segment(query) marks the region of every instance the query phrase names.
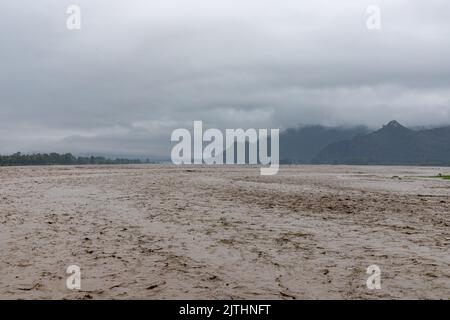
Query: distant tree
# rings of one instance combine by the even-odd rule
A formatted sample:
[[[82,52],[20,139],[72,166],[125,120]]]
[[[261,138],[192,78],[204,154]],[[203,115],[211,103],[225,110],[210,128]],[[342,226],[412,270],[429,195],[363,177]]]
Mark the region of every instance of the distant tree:
[[[22,154],[20,151],[11,155],[0,155],[0,166],[13,166],[36,165],[79,165],[96,164],[100,165],[107,164],[138,164],[142,161],[138,159],[107,159],[104,157],[74,157],[71,153],[61,154],[56,153],[44,154],[39,153],[29,154]]]

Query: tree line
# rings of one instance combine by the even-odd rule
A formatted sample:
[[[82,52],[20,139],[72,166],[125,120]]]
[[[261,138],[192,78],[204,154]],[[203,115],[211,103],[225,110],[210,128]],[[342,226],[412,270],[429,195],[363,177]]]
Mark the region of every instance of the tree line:
[[[92,164],[96,165],[111,164],[137,164],[149,162],[148,160],[144,161],[144,162],[139,159],[124,159],[120,158],[114,159],[108,159],[104,157],[95,156],[85,157],[80,156],[76,157],[70,153],[63,154],[53,153],[45,153],[23,154],[18,152],[11,155],[0,155],[0,166],[11,166],[34,165],[83,165]]]

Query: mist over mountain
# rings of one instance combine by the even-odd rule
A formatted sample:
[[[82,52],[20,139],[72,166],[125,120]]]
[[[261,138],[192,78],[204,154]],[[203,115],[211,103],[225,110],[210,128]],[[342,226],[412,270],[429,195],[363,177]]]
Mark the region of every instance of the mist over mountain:
[[[360,165],[427,165],[450,166],[450,126],[432,128],[412,129],[405,127],[397,121],[393,120],[378,130],[372,131],[365,126],[347,127],[329,127],[318,125],[312,125],[286,129],[280,133],[280,164],[337,164]],[[131,155],[125,156],[108,156],[97,154],[72,156],[69,152],[65,154],[51,153],[27,153],[23,154],[19,152],[9,155],[0,156],[0,165],[34,165],[57,164],[101,164],[150,163],[171,162],[169,156],[158,158],[139,157]],[[249,150],[254,146],[259,156],[259,144],[252,145],[246,140],[245,145],[245,163],[249,163]],[[238,163],[237,154],[237,142],[234,142],[234,163]],[[226,148],[222,153],[224,164],[226,154],[233,151]],[[268,136],[268,152],[271,153],[271,140]],[[203,148],[208,143],[203,142]]]
[[[410,130],[394,120],[375,132],[350,139],[342,141],[334,142],[323,148],[311,162],[318,164],[367,164],[390,165],[450,165],[450,126],[431,129],[417,130]]]
[[[280,133],[280,159],[281,163],[301,163],[306,164],[310,163],[323,148],[332,143],[344,140],[348,140],[360,135],[368,134],[370,131],[366,126],[359,126],[350,128],[340,127],[327,127],[319,125],[310,125],[296,128],[290,128]]]
[[[371,131],[366,126],[359,126],[347,128],[345,127],[328,127],[320,125],[307,125],[294,128],[289,128],[280,132],[279,142],[280,164],[310,164],[312,161],[322,149],[331,143],[344,140],[351,139],[359,135],[363,135],[367,134]],[[250,144],[247,140],[245,143],[245,163],[249,163],[249,156]],[[267,144],[268,152],[271,153],[271,138],[269,135]],[[223,160],[225,163],[225,153],[232,152],[229,148],[223,151]],[[235,151],[234,156],[234,162],[237,163],[237,154]],[[259,156],[259,144],[253,147],[256,149]],[[237,144],[235,141],[233,149],[237,151]]]

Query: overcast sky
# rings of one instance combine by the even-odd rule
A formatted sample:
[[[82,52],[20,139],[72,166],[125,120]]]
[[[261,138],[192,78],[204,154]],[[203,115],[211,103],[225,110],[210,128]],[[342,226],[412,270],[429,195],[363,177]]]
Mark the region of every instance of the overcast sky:
[[[111,0],[1,0],[0,9],[0,153],[46,151],[124,155],[169,156],[171,130],[180,127],[192,128],[193,120],[203,120],[205,126],[223,128],[286,128],[301,124],[348,125],[364,124],[376,128],[394,118],[407,126],[450,124],[450,1],[446,0],[332,0],[325,1],[277,0],[146,0],[115,1]],[[68,30],[66,9],[71,3],[81,7],[81,30]],[[368,30],[366,9],[373,3],[381,8],[381,30]]]

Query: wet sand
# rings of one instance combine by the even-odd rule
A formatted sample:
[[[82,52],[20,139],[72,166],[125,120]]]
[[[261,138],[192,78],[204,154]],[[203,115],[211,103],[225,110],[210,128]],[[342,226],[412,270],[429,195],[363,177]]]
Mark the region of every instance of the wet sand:
[[[136,166],[0,167],[0,299],[320,299],[407,299],[450,299],[450,181],[425,177],[440,173],[449,174],[450,168],[335,166],[283,166],[277,176],[260,176],[257,167],[185,167],[144,165]],[[74,264],[81,267],[81,290],[66,289],[66,267]],[[381,290],[369,290],[366,286],[366,267],[377,264],[381,270]]]

